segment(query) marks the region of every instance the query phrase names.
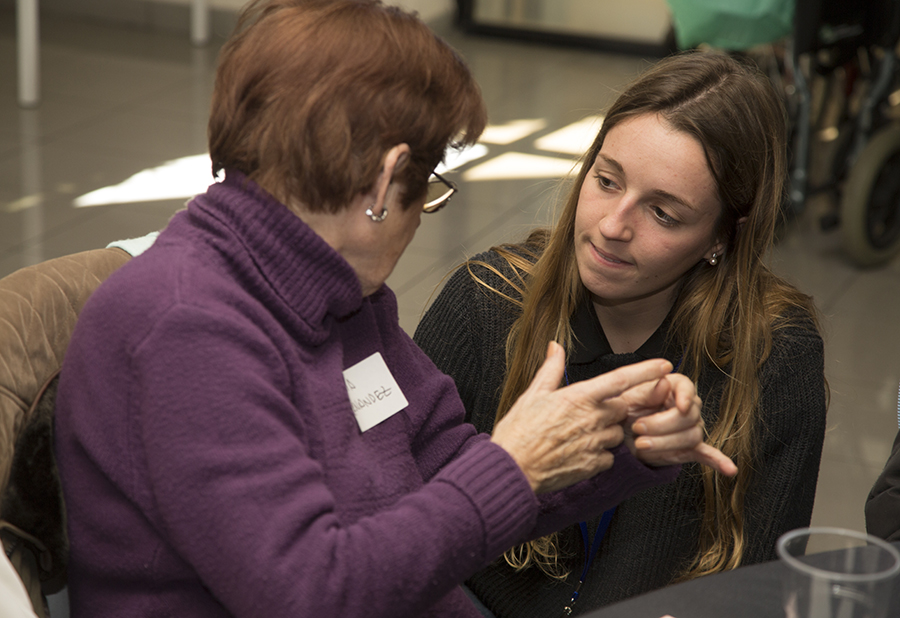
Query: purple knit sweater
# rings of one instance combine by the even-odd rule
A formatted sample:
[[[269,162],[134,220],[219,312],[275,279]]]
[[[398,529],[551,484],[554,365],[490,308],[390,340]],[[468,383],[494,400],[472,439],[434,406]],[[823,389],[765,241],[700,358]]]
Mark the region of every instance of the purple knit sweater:
[[[440,373],[399,327],[395,297],[388,287],[365,299],[351,267],[296,216],[233,172],[175,216],[153,247],[121,268],[93,295],[82,313],[64,363],[56,419],[56,451],[66,497],[71,540],[70,597],[73,617],[278,617],[479,616],[457,585],[513,544],[599,512],[639,490],[675,477],[677,469],[650,470],[618,448],[614,468],[566,491],[536,499],[525,478],[506,452],[462,422],[464,411],[451,379]],[[368,431],[359,432],[341,372],[379,351],[410,405]]]

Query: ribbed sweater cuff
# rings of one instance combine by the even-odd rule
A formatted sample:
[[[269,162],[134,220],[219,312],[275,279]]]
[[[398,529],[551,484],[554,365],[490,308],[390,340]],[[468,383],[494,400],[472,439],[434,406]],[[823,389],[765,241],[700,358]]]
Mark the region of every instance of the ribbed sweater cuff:
[[[628,447],[623,443],[610,450],[615,457],[612,473],[604,480],[611,499],[617,504],[641,490],[657,485],[673,481],[681,471],[681,465],[671,465],[656,467],[645,465],[632,455]]]
[[[446,466],[436,478],[452,484],[469,498],[480,516],[484,532],[485,564],[510,547],[520,542],[535,527],[539,508],[539,503],[525,476],[514,461],[504,449],[485,439],[467,449],[462,455]]]

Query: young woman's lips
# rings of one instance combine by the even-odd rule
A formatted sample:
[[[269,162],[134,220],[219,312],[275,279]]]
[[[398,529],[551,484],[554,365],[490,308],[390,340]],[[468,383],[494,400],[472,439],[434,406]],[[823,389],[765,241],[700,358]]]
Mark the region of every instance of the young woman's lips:
[[[619,265],[626,266],[632,265],[631,263],[614,255],[601,250],[592,244],[594,252],[601,262],[617,266]]]

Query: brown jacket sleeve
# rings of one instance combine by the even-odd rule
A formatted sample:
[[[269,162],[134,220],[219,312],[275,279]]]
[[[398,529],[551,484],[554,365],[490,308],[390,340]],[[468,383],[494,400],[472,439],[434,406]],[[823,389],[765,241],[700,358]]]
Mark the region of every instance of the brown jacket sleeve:
[[[88,251],[53,259],[18,270],[0,280],[0,496],[7,485],[14,443],[26,419],[26,414],[36,396],[59,369],[78,315],[91,293],[113,272],[130,259],[129,254],[120,249],[108,248]]]

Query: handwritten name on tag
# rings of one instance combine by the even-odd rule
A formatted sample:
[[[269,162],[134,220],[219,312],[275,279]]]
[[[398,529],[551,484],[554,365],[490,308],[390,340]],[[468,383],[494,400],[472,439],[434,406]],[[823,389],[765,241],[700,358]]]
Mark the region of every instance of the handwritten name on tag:
[[[362,432],[366,431],[408,406],[408,402],[389,370],[381,354],[376,353],[342,372],[353,412]]]

